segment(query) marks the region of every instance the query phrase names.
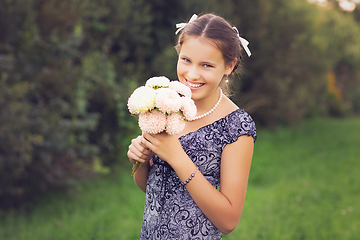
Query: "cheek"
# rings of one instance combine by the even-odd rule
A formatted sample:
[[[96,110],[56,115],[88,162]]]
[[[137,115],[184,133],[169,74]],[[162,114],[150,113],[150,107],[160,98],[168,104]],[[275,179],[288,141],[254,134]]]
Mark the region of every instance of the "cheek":
[[[178,79],[180,82],[180,69],[178,64],[177,66],[177,73]]]
[[[177,71],[179,71],[180,65],[180,61],[178,59],[177,63],[176,67],[177,65]]]
[[[179,78],[180,78],[180,77],[183,73],[184,72],[184,68],[180,62],[178,62],[177,65],[177,74]]]

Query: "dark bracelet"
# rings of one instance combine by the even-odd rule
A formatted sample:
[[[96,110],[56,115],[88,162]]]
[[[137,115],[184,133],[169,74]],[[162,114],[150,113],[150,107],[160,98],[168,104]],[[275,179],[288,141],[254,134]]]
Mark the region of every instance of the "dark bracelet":
[[[199,168],[197,167],[195,170],[187,180],[181,183],[183,186],[184,186],[190,182],[193,177],[194,177],[196,172]]]

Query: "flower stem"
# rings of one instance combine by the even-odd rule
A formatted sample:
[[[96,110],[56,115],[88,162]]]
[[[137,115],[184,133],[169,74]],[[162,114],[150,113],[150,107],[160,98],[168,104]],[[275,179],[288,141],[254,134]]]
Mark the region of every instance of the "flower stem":
[[[133,164],[131,176],[133,176],[133,175],[138,168],[141,167],[141,163],[139,162],[135,162],[137,163]]]

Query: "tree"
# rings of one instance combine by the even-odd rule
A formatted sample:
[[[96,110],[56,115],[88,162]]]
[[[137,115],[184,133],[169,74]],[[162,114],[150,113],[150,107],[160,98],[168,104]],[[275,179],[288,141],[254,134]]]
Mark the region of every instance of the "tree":
[[[0,206],[5,207],[53,189],[66,188],[102,172],[107,172],[112,163],[127,162],[126,153],[130,139],[139,134],[136,118],[131,117],[126,106],[127,100],[133,90],[151,77],[163,75],[176,80],[175,24],[188,19],[195,13],[214,12],[227,19],[240,30],[241,35],[250,41],[251,58],[244,57],[242,72],[234,78],[238,93],[232,96],[236,103],[252,114],[258,125],[274,125],[280,123],[290,123],[304,117],[321,114],[347,114],[360,112],[360,74],[357,66],[360,62],[359,27],[350,14],[309,4],[306,0],[281,0],[225,1],[206,0],[191,1],[135,0],[80,0],[69,1],[53,0],[29,0],[10,1],[0,0],[0,142]]]

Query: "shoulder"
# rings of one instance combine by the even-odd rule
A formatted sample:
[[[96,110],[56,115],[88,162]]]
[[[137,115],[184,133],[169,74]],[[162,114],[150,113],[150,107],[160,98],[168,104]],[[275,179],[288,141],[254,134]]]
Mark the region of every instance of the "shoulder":
[[[256,130],[256,126],[254,121],[252,117],[244,109],[240,108],[233,102],[227,97],[225,97],[222,105],[221,116],[220,121],[218,122],[221,126],[221,131],[225,138],[227,143],[231,143],[237,140],[241,136],[245,135],[253,137],[255,143],[257,137]]]
[[[251,136],[255,141],[257,137],[256,132],[256,128],[255,123],[250,115],[243,109],[237,109],[232,112],[226,115],[226,116],[215,122],[213,127],[217,130],[222,137],[224,145],[235,142],[240,137],[244,135]]]
[[[223,126],[223,132],[224,136],[228,139],[228,143],[231,143],[237,140],[238,138],[239,137],[243,135],[252,136],[255,142],[257,138],[256,130],[256,126],[255,123],[250,115],[243,109],[237,109],[227,115],[222,119],[221,123]]]

